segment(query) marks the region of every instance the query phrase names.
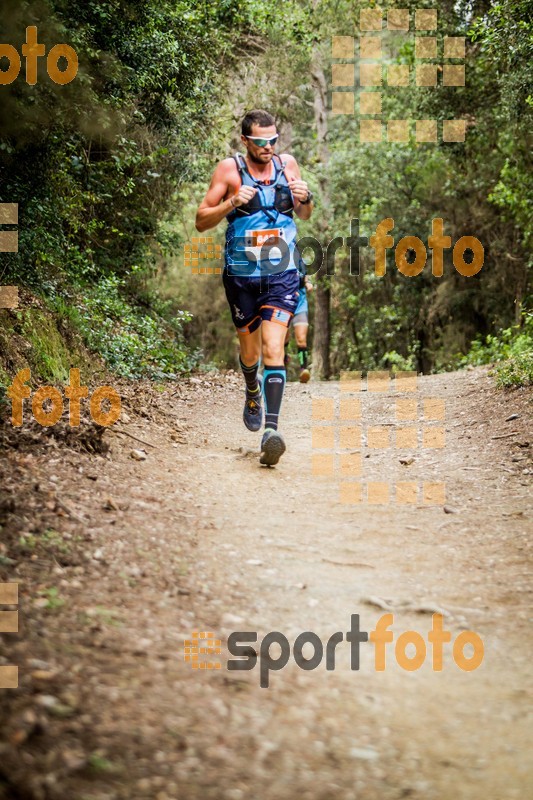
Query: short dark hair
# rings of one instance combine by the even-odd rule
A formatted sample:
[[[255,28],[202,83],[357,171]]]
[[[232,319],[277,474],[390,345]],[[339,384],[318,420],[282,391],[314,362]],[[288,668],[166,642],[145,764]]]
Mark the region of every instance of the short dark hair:
[[[241,128],[243,136],[249,136],[252,132],[252,128],[254,124],[263,127],[269,127],[276,124],[275,118],[267,111],[261,109],[257,109],[248,112],[243,119]]]

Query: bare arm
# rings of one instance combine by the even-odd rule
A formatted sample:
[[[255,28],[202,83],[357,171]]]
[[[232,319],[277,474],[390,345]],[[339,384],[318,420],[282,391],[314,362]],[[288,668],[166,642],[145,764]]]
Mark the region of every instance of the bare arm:
[[[235,208],[248,202],[256,194],[257,190],[246,186],[241,186],[237,192],[230,182],[231,178],[231,159],[227,159],[218,164],[214,172],[209,189],[198,209],[195,222],[196,229],[201,232],[214,228]],[[230,197],[224,200],[228,192],[232,193]]]
[[[292,155],[284,154],[281,159],[286,161],[289,185],[294,198],[296,200],[295,207],[295,212],[298,217],[303,220],[309,219],[312,213],[314,205],[312,200],[309,204],[302,204],[302,201],[306,200],[309,190],[307,182],[302,180],[299,166],[295,158]]]
[[[203,200],[198,209],[195,222],[196,229],[201,232],[214,228],[223,220],[232,209],[233,205],[230,198],[222,202],[228,192],[227,171],[223,161],[217,165],[213,174],[210,186]]]

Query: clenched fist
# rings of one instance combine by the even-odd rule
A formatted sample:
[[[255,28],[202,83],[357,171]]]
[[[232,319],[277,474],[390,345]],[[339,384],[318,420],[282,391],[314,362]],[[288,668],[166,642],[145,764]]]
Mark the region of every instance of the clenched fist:
[[[248,186],[241,186],[237,194],[236,194],[231,198],[233,206],[237,208],[248,203],[254,197],[258,190],[255,188]]]
[[[308,183],[300,179],[292,178],[289,179],[290,189],[294,197],[301,202],[306,200],[309,194]]]

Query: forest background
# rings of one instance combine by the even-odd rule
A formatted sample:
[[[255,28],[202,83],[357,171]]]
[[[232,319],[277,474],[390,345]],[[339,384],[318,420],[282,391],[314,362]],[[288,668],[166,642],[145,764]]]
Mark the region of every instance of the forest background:
[[[391,252],[385,277],[374,275],[372,249],[361,249],[361,276],[349,275],[347,249],[338,250],[335,276],[318,275],[311,302],[314,378],[337,376],[341,370],[414,369],[427,373],[494,361],[503,362],[498,375],[503,386],[532,382],[533,316],[531,305],[531,155],[533,60],[531,7],[527,0],[379,3],[385,15],[389,8],[438,9],[439,35],[466,36],[466,86],[425,88],[382,89],[386,118],[433,119],[466,118],[466,142],[360,144],[358,115],[331,115],[331,36],[357,36],[360,10],[377,4],[342,0],[188,0],[113,0],[87,3],[80,0],[2,0],[0,40],[21,49],[27,25],[35,25],[47,48],[64,41],[76,49],[80,64],[77,79],[62,87],[50,81],[42,58],[36,86],[26,84],[23,68],[17,81],[0,87],[0,202],[19,203],[19,253],[0,254],[0,283],[20,286],[20,308],[0,311],[0,383],[7,386],[21,360],[17,342],[30,341],[31,352],[22,354],[38,378],[63,382],[84,353],[98,353],[109,370],[128,378],[172,379],[184,372],[236,366],[236,343],[219,275],[196,275],[184,262],[184,248],[196,234],[193,218],[216,162],[240,148],[239,122],[246,110],[263,106],[276,115],[281,135],[278,151],[293,152],[316,197],[316,212],[298,231],[325,244],[336,236],[349,237],[351,219],[359,218],[362,235],[372,235],[379,220],[393,217],[395,241],[410,234],[427,243],[432,219],[441,217],[452,243],[465,234],[477,237],[485,248],[485,264],[477,276],[463,277],[453,267],[449,250],[442,279],[432,276],[430,262],[419,276],[409,278],[397,272]],[[382,32],[384,63],[415,65],[415,31],[406,34]],[[213,232],[215,243],[223,244],[223,226]]]

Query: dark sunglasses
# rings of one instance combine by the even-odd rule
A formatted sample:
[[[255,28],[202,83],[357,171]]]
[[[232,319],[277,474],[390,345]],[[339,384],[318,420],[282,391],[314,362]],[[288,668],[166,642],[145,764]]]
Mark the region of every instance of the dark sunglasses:
[[[268,143],[273,147],[277,142],[279,138],[279,134],[269,138],[264,138],[249,136],[244,137],[254,142],[255,145],[259,147],[265,147]]]

